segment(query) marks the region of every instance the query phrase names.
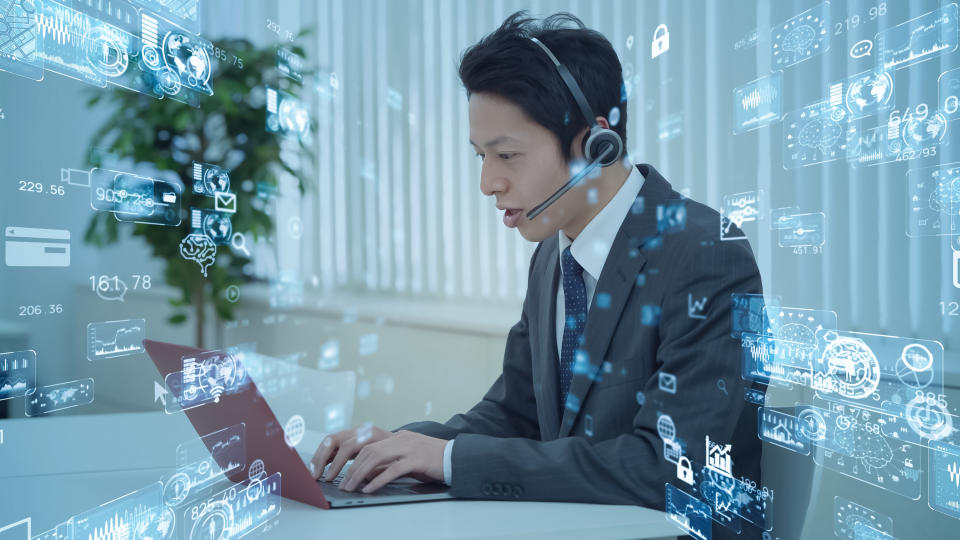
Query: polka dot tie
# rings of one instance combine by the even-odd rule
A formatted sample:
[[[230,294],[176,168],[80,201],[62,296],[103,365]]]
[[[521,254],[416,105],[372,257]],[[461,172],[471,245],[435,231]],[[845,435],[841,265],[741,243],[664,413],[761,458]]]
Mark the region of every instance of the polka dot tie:
[[[559,378],[560,415],[562,416],[573,374],[573,367],[575,354],[582,342],[582,337],[587,315],[587,301],[584,281],[582,276],[583,268],[574,258],[568,246],[563,252],[561,258],[565,312],[565,322],[561,350]]]

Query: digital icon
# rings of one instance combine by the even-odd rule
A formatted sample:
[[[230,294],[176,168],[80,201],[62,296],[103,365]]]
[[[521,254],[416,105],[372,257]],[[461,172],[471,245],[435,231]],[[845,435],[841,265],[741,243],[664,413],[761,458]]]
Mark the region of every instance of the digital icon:
[[[834,496],[834,533],[838,538],[853,540],[865,537],[856,534],[855,530],[857,525],[866,525],[875,530],[879,531],[885,535],[889,535],[893,528],[893,522],[892,518],[874,510],[860,505],[840,496]]]
[[[881,373],[879,362],[874,352],[862,339],[839,335],[835,332],[827,332],[823,334],[824,346],[813,382],[814,389],[822,393],[835,393],[846,398],[857,400],[865,398],[874,392],[880,383]]]
[[[808,455],[810,451],[810,441],[801,435],[797,417],[772,408],[760,407],[758,411],[758,434],[760,439],[804,455]]]
[[[953,268],[952,272],[953,282],[954,287],[960,289],[960,249],[953,249]]]
[[[748,238],[742,230],[736,231],[732,229],[733,224],[739,229],[746,223],[755,222],[763,217],[761,202],[763,195],[763,190],[757,190],[728,195],[724,195],[721,210],[721,217],[727,219],[721,219],[720,241],[742,240]]]
[[[772,28],[771,33],[773,70],[781,69],[826,52],[830,46],[830,21],[829,2],[824,2],[789,19],[783,23]]]
[[[235,193],[217,191],[215,194],[215,210],[220,212],[235,213],[237,209],[237,199]]]
[[[706,319],[706,311],[707,297],[703,297],[695,301],[693,297],[692,293],[688,293],[688,317],[695,319]]]
[[[716,384],[718,389],[725,395],[729,396],[729,394],[727,390],[726,383],[724,379],[718,379]]]
[[[677,472],[677,478],[690,485],[694,485],[694,472],[690,460],[685,456],[681,456],[678,460],[676,468]]]
[[[276,63],[277,69],[281,74],[293,80],[300,82],[302,81],[302,77],[304,62],[303,58],[296,54],[284,48],[278,48],[277,51]]]
[[[663,452],[664,460],[671,463],[677,463],[682,454],[682,447],[678,441],[670,439],[663,439]]]
[[[31,1],[18,0],[5,2],[0,5],[0,70],[15,74],[36,81],[42,80],[44,72],[44,61],[42,55],[44,41],[38,28],[36,3]]]
[[[23,396],[34,391],[36,387],[36,352],[32,350],[26,350],[12,352],[0,353],[0,401]]]
[[[211,238],[204,234],[195,232],[188,235],[181,241],[179,248],[180,254],[184,259],[193,261],[200,265],[202,273],[206,277],[208,267],[216,261],[216,246]]]
[[[165,408],[167,404],[166,400],[166,396],[169,392],[165,387],[165,386],[154,380],[154,403],[161,402]]]
[[[785,170],[834,160],[845,154],[846,146],[845,132],[848,114],[842,106],[831,106],[829,101],[822,101],[785,115],[783,122],[784,145],[783,150],[783,165]]]
[[[768,125],[780,119],[782,112],[782,71],[778,71],[771,75],[759,79],[733,89],[735,119],[734,133],[739,134]]]
[[[230,171],[224,167],[197,162],[193,162],[193,192],[210,197],[219,192],[229,192],[231,187]]]
[[[929,498],[929,508],[955,518],[960,518],[960,447],[941,441],[931,441],[928,452],[929,460],[930,476],[928,484]]]
[[[674,374],[663,372],[658,373],[658,382],[660,390],[671,394],[676,394],[677,388],[677,380]]]
[[[656,208],[657,224],[658,232],[665,233],[681,231],[685,229],[687,216],[685,202],[681,201],[672,201],[665,204],[658,204]]]
[[[142,10],[141,15],[141,34],[143,47],[141,67],[146,72],[152,74],[163,93],[177,99],[186,99],[181,93],[183,88],[209,95],[214,95],[210,84],[212,65],[208,51],[212,51],[213,47],[210,42],[187,32]]]
[[[145,329],[145,319],[136,319],[88,323],[87,328],[87,357],[88,361],[120,357],[144,352],[142,341],[146,338]]]
[[[293,415],[286,423],[284,427],[284,439],[287,445],[291,447],[295,447],[302,441],[305,431],[305,421],[301,415]]]
[[[247,258],[252,257],[246,245],[245,235],[240,232],[235,232],[231,239],[231,245],[235,251],[243,253]]]
[[[682,491],[667,483],[665,487],[665,511],[669,520],[675,523],[686,531],[697,540],[712,540],[712,509],[708,504]]]
[[[822,246],[825,242],[825,213],[795,214],[787,216],[790,226],[778,229],[778,244],[782,247]]]
[[[29,539],[33,538],[31,535],[31,518],[27,517],[18,521],[0,527],[0,538],[8,538],[11,540],[18,539]]]
[[[955,235],[960,234],[960,164],[954,163],[931,168],[908,170],[907,175],[909,181],[908,220],[907,236],[911,237]],[[956,253],[960,246],[953,248]]]
[[[731,453],[732,445],[728,444],[719,444],[710,440],[709,435],[705,435],[705,443],[707,459],[707,468],[727,476],[732,476],[732,460]]]
[[[875,114],[880,111],[887,109],[892,105],[894,83],[892,75],[887,72],[876,72],[871,70],[831,84],[829,90],[831,106],[845,106],[850,114],[850,119]]]
[[[292,216],[288,219],[287,226],[287,231],[291,238],[295,239],[299,239],[302,235],[303,229],[302,225],[302,221],[299,216]]]
[[[266,108],[267,112],[266,125],[266,131],[297,138],[302,142],[308,142],[312,139],[311,134],[311,125],[309,111],[303,102],[289,94],[267,87],[266,92]]]
[[[157,481],[135,492],[126,495],[73,517],[74,538],[102,539],[107,538],[125,538],[133,536],[130,531],[145,531],[150,522],[158,517],[163,507],[163,484]]]
[[[851,48],[849,53],[851,58],[857,59],[870,56],[873,48],[873,41],[869,39],[864,39],[855,43]]]
[[[99,298],[106,301],[113,301],[124,302],[126,293],[128,292],[129,288],[125,282],[116,275],[111,279],[101,279],[97,284],[94,290]]]
[[[626,46],[628,50],[632,50],[632,47],[634,43],[634,38],[633,34],[631,34],[627,37],[626,42]]]
[[[91,377],[73,381],[60,383],[39,387],[33,392],[26,395],[25,414],[29,416],[35,416],[91,403],[94,401],[94,381]]]
[[[191,210],[191,224],[192,234],[199,234],[207,236],[215,245],[226,245],[231,244],[233,237],[233,229],[231,216],[214,210],[193,208]]]
[[[112,212],[118,221],[130,221],[140,223],[174,226],[180,225],[180,195],[183,188],[180,184],[121,171],[98,168],[89,170],[90,206],[95,210]],[[61,170],[61,178],[69,174],[69,181],[75,176],[80,178],[87,173]]]
[[[16,227],[7,227],[5,231],[5,261],[7,266],[14,267],[70,267],[70,232],[66,230]]]
[[[651,58],[655,58],[667,51],[670,45],[670,38],[668,28],[666,24],[661,24],[656,27],[651,45]]]
[[[877,60],[882,70],[898,69],[955,50],[958,44],[958,7],[956,3],[952,3],[893,27],[885,29],[876,35]]]
[[[239,301],[240,297],[240,290],[238,286],[234,285],[231,285],[226,288],[225,293],[225,297],[228,302],[235,303]]]

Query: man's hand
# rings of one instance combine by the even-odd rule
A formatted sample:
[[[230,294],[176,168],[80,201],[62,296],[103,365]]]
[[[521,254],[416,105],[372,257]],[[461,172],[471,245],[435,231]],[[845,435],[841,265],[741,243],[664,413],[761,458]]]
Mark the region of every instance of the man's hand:
[[[384,439],[394,434],[370,424],[364,424],[354,429],[344,430],[328,436],[324,439],[311,460],[312,471],[315,479],[318,479],[329,462],[330,466],[324,480],[331,481],[336,478],[348,460],[352,459],[367,445]]]
[[[443,481],[443,452],[448,441],[408,431],[399,431],[377,441],[365,445],[358,453],[339,487],[347,491],[355,491],[365,479],[369,482],[361,489],[365,493],[372,493],[395,479],[406,476],[411,476],[422,481]]]

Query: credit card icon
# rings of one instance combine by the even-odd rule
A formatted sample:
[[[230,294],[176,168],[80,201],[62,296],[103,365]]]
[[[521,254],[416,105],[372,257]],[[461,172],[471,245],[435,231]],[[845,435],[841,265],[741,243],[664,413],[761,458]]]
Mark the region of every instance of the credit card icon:
[[[5,231],[5,262],[8,267],[68,267],[70,263],[70,232],[66,230],[18,227],[7,227]]]

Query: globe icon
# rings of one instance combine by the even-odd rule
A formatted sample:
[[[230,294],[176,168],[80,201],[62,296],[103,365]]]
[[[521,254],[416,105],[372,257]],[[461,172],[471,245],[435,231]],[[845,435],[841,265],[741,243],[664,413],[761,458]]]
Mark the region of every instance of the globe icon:
[[[305,432],[305,422],[301,415],[294,415],[286,422],[284,429],[284,438],[288,446],[295,447],[301,442]]]
[[[671,417],[667,415],[662,415],[658,418],[657,425],[657,431],[662,440],[672,441],[676,435],[675,425]]]
[[[251,463],[248,473],[249,478],[252,480],[257,478],[265,474],[265,465],[262,459],[257,459]]]

